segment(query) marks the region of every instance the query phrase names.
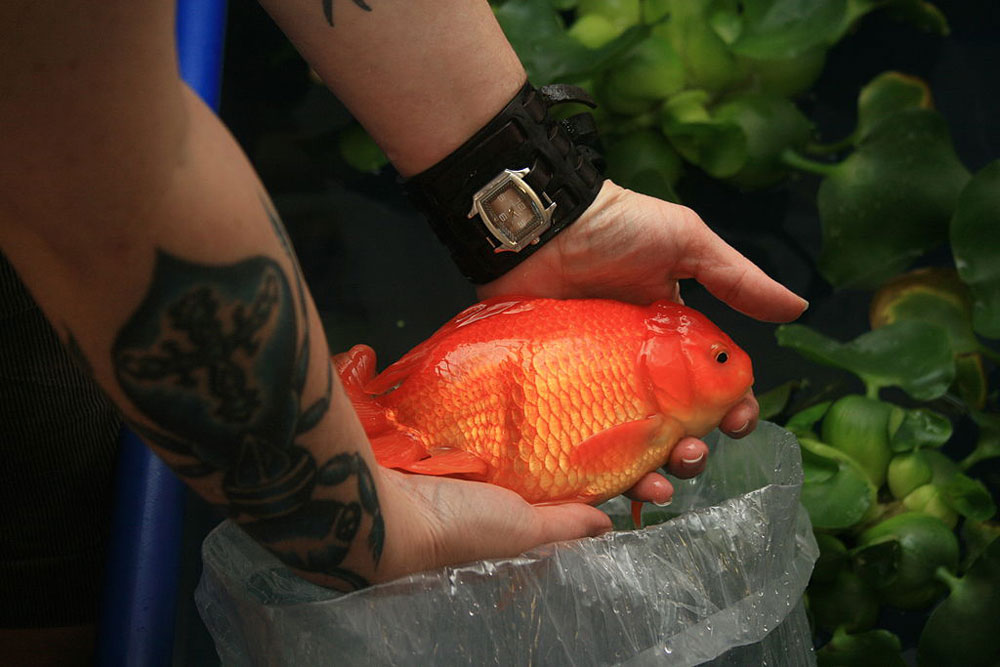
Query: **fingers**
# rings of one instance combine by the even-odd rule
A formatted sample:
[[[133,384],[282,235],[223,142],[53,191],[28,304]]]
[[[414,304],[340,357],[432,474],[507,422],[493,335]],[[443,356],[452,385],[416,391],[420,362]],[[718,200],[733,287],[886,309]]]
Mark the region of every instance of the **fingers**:
[[[559,505],[536,506],[535,511],[538,518],[539,532],[536,538],[528,548],[551,542],[598,536],[611,530],[613,526],[608,515],[594,507],[578,503]]]
[[[692,276],[715,296],[742,313],[760,320],[771,322],[787,322],[798,318],[808,306],[808,302],[801,298],[773,279],[705,226],[700,239],[688,246],[694,251]]]
[[[632,500],[643,502],[651,502],[662,506],[671,502],[674,491],[673,485],[664,477],[658,473],[652,472],[647,474],[636,483],[632,488],[625,492],[626,496]]]
[[[708,457],[708,446],[702,441],[692,437],[684,437],[676,444],[671,452],[668,464],[668,471],[675,476],[684,479],[692,478],[704,471]]]
[[[729,436],[733,438],[740,438],[746,436],[756,428],[759,415],[759,405],[751,390],[740,403],[730,409],[720,424],[720,429]]]

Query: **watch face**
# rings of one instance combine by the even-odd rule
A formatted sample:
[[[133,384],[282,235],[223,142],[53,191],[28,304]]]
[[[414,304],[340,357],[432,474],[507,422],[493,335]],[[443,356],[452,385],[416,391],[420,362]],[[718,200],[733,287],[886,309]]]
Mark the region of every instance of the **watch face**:
[[[544,205],[539,197],[523,179],[530,170],[526,168],[519,170],[505,170],[477,192],[473,198],[473,207],[468,215],[469,219],[479,214],[492,239],[487,239],[496,252],[519,251],[533,243],[537,243],[540,235],[550,227],[552,211],[556,205],[544,194],[548,207]]]
[[[493,225],[513,242],[521,241],[525,235],[530,234],[541,221],[541,216],[532,204],[529,197],[512,183],[507,183],[504,187],[488,198],[482,203]]]

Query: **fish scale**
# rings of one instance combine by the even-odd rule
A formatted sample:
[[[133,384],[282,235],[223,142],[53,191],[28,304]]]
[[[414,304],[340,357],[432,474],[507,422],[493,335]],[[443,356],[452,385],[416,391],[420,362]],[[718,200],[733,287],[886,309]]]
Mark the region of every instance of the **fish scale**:
[[[525,344],[492,350],[489,342],[455,340],[456,347],[462,345],[469,376],[462,378],[449,368],[449,382],[442,382],[430,366],[387,397],[383,404],[393,409],[396,419],[420,432],[441,434],[426,444],[429,450],[445,447],[468,450],[487,462],[491,469],[485,481],[512,488],[531,501],[577,491],[579,473],[570,476],[570,457],[575,445],[621,421],[644,418],[648,412],[631,387],[634,362],[643,336],[606,318],[592,318],[580,324],[573,336],[566,336],[563,327],[537,326],[524,332]],[[524,460],[531,475],[528,479],[514,472],[513,458]],[[506,427],[511,412],[517,413],[520,434]],[[524,407],[509,397],[517,394],[524,395]],[[620,309],[635,318],[634,306]],[[590,393],[586,400],[579,387],[586,385]],[[592,418],[588,422],[582,414],[589,409]],[[442,362],[452,367],[452,360],[443,357]],[[434,404],[447,407],[428,410]],[[489,336],[489,332],[479,331],[478,336]],[[504,323],[504,330],[516,323]]]
[[[454,474],[511,488],[530,502],[600,501],[625,490],[643,474],[663,464],[674,444],[685,434],[703,435],[737,402],[753,381],[748,358],[730,339],[696,311],[665,301],[646,307],[604,300],[558,300],[500,297],[469,308],[374,379],[374,354],[368,347],[338,356],[337,369],[372,441],[376,457],[382,463],[425,474]],[[710,358],[716,349],[728,350],[729,368],[724,369]],[[700,368],[697,384],[690,380],[692,363]]]

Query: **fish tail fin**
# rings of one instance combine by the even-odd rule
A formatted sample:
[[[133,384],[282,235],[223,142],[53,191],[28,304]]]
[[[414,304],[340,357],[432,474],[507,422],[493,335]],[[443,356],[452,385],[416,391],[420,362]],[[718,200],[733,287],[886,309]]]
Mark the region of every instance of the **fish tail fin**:
[[[376,375],[376,356],[374,350],[366,345],[356,345],[348,351],[333,356],[333,363],[347,395],[369,438],[373,438],[382,433],[393,429],[394,425],[389,421],[385,410],[362,387]]]
[[[333,363],[347,395],[369,439],[377,462],[384,467],[403,468],[428,456],[427,450],[418,434],[402,427],[389,418],[387,411],[363,388],[376,376],[376,356],[373,349],[365,345],[356,345],[348,351],[334,356]]]

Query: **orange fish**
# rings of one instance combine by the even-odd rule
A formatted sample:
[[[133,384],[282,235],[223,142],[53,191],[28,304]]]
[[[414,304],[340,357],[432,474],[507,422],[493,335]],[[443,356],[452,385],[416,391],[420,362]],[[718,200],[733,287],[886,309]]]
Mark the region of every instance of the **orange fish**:
[[[647,473],[664,465],[674,445],[684,436],[704,437],[742,397],[753,383],[750,357],[697,310],[663,300],[646,307],[607,300],[560,300],[500,296],[469,307],[376,377],[374,351],[361,344],[334,358],[337,371],[371,441],[375,456],[381,465],[415,473],[453,476],[496,484],[511,489],[531,503],[583,502],[597,504],[626,491]]]

